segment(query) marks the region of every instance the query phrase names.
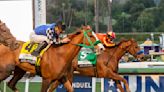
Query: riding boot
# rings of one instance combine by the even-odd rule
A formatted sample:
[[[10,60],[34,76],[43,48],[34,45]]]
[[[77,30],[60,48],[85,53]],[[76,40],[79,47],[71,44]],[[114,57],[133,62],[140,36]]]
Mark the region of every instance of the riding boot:
[[[31,55],[38,56],[39,56],[40,53],[43,49],[47,47],[48,43],[45,41],[41,43],[40,43],[36,49],[31,53]]]

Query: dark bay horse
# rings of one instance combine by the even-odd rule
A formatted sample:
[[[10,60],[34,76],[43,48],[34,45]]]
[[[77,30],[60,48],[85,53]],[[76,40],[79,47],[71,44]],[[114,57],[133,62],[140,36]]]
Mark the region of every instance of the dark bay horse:
[[[140,48],[137,43],[137,42],[132,39],[128,40],[122,40],[119,44],[114,47],[106,48],[106,49],[103,53],[98,56],[96,67],[81,68],[77,67],[77,58],[74,59],[72,64],[73,68],[74,71],[78,71],[79,73],[79,75],[95,77],[102,78],[110,78],[115,80],[118,88],[119,88],[121,92],[124,92],[124,91],[120,83],[121,80],[125,85],[127,91],[126,92],[130,92],[129,87],[126,80],[119,75],[118,72],[118,66],[120,58],[127,52],[128,52],[136,58],[141,58],[143,57],[143,53],[140,53]],[[9,84],[8,84],[10,88],[15,88],[15,85],[19,79],[21,79],[25,73],[26,72],[20,69],[15,69],[15,74],[11,81],[10,80]],[[54,88],[58,87],[56,86],[62,81],[56,81],[51,85],[51,89],[50,87],[49,92],[53,92]],[[70,75],[72,73],[69,73],[69,75],[70,79],[68,80],[72,81],[72,75]],[[65,86],[68,90],[68,86],[66,85]],[[70,70],[71,72],[71,69]]]
[[[44,53],[40,63],[40,68],[42,79],[42,85],[41,92],[47,92],[48,89],[50,84],[54,81],[57,80],[65,80],[65,84],[68,84],[69,86],[68,92],[73,92],[73,87],[72,89],[71,85],[66,76],[67,74],[67,69],[71,66],[73,58],[76,56],[79,51],[81,47],[79,46],[77,46],[77,44],[84,43],[87,45],[89,45],[91,40],[92,42],[96,42],[97,40],[95,36],[92,31],[85,30],[83,29],[79,29],[78,31],[72,34],[68,35],[68,36],[71,40],[72,41],[67,44],[65,44],[61,46],[56,47],[50,46],[50,48]],[[12,66],[16,65],[23,70],[31,73],[36,74],[35,67],[35,66],[28,63],[21,63],[18,58],[23,42],[21,42],[19,48],[13,51],[12,51],[7,47],[3,45],[0,46],[0,51],[4,53],[2,55],[1,53],[0,62],[2,62],[6,65],[4,66],[7,66],[11,64]],[[89,37],[90,41],[86,40],[84,40],[85,36],[84,37],[84,32],[87,36],[87,40],[88,39]],[[0,79],[1,81],[9,76],[9,74]],[[8,61],[10,61],[9,64],[5,64]],[[8,57],[5,57],[5,55],[8,55]],[[6,68],[2,68],[6,70],[8,69]],[[12,69],[10,69],[10,73]],[[16,92],[18,91],[16,90],[15,90]]]

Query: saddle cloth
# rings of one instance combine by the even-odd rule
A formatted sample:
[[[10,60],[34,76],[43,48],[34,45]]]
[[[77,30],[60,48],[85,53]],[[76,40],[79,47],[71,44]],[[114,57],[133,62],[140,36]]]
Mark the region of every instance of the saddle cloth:
[[[41,57],[46,50],[45,49],[47,48],[43,49],[40,53],[40,55],[41,56],[37,57],[30,54],[38,47],[39,43],[34,43],[29,41],[25,43],[24,43],[21,50],[19,57],[20,62],[27,62],[31,64],[35,64],[36,66],[40,66],[40,63]]]
[[[82,47],[78,55],[78,67],[91,67],[95,65],[97,60],[97,56],[95,52],[94,53],[92,49],[83,47],[83,49]]]

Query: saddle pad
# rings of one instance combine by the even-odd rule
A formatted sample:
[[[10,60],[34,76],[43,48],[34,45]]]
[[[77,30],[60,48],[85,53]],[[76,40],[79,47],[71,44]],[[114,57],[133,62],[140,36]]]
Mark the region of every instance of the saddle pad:
[[[19,57],[19,60],[22,62],[27,62],[31,64],[35,64],[39,62],[40,62],[40,57],[37,57],[30,54],[38,47],[38,43],[33,43],[29,41],[25,43],[24,43],[21,50]],[[43,53],[43,50],[40,52]],[[39,61],[38,62],[38,60],[39,60]]]
[[[78,66],[81,67],[87,67],[94,66],[95,65],[97,60],[97,56],[96,53],[94,53],[92,49],[88,48],[84,48],[84,46],[80,51],[78,57]]]

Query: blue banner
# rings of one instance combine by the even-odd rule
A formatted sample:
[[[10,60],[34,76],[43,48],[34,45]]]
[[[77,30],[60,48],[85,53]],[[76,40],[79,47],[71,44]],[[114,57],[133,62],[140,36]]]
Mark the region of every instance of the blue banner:
[[[123,77],[127,80],[127,81],[129,85],[129,87],[131,91],[132,92],[164,92],[164,75],[130,75],[128,76],[129,75]],[[104,92],[119,92],[116,90],[118,90],[116,86],[115,81],[114,81],[111,79],[104,79]],[[125,89],[125,86],[122,87]]]

